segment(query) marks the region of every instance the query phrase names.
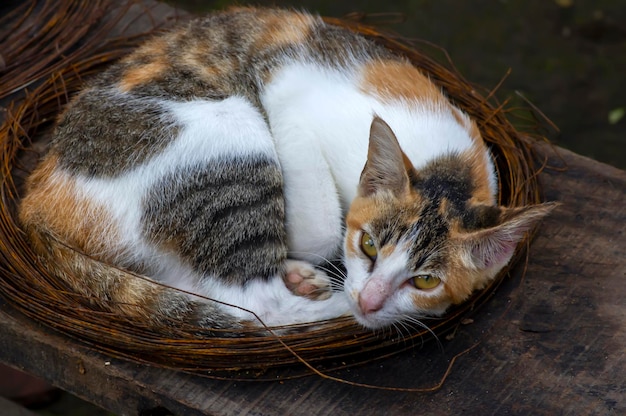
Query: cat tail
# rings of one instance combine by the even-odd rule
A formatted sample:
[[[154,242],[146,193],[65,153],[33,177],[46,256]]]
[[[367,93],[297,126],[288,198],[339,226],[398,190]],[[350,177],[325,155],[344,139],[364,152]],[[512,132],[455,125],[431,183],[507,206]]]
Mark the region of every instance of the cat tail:
[[[187,293],[158,283],[147,277],[127,271],[90,256],[69,245],[44,226],[32,223],[23,225],[28,236],[32,249],[36,252],[37,260],[45,271],[44,275],[53,278],[52,285],[58,289],[52,296],[58,297],[62,292],[66,297],[67,304],[86,304],[91,309],[126,317],[132,322],[153,330],[165,331],[170,335],[192,332],[197,335],[210,337],[215,336],[240,336],[251,331],[240,331],[246,328],[253,329],[249,322],[243,321],[224,311],[225,307],[216,302],[195,300]],[[58,287],[64,284],[68,287]]]

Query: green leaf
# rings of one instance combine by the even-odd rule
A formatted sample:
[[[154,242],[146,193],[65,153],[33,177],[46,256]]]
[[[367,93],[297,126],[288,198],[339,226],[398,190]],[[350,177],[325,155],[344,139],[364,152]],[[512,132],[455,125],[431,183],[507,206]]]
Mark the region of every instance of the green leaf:
[[[619,107],[612,110],[608,113],[608,120],[609,124],[613,125],[618,123],[626,114],[626,108],[622,107]]]

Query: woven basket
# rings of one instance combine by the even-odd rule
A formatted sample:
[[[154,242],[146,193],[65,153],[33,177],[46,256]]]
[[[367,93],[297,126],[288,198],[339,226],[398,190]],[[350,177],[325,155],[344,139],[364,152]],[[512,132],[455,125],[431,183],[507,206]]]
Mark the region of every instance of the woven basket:
[[[202,374],[226,376],[246,370],[267,374],[268,370],[290,365],[305,373],[318,364],[324,364],[326,369],[352,365],[412,348],[417,337],[426,339],[440,335],[485,302],[506,275],[506,269],[485,289],[448,313],[444,319],[425,321],[430,329],[415,329],[408,333],[365,331],[349,319],[336,319],[316,327],[283,336],[204,338],[198,328],[189,327],[179,328],[175,334],[146,327],[140,322],[94,309],[82,298],[66,291],[63,284],[37,265],[36,258],[16,220],[16,210],[24,177],[32,168],[47,139],[51,123],[67,101],[81,86],[85,77],[100,71],[108,64],[126,53],[139,42],[141,36],[112,38],[111,33],[136,5],[132,2],[118,9],[115,16],[104,15],[103,10],[112,10],[108,1],[86,2],[68,0],[38,7],[35,1],[23,5],[1,20],[0,49],[4,54],[4,61],[13,63],[0,71],[0,99],[12,99],[0,130],[2,175],[1,180],[2,204],[0,210],[0,294],[9,304],[28,317],[111,356]],[[509,124],[502,106],[495,103],[490,93],[486,98],[454,71],[430,58],[415,47],[351,20],[326,19],[330,23],[346,27],[364,35],[407,57],[445,91],[452,101],[476,120],[483,136],[495,157],[499,178],[501,205],[520,206],[540,202],[532,153],[527,140]],[[85,31],[75,28],[71,22],[93,22]],[[527,238],[518,248],[517,260],[528,242]],[[55,33],[51,33],[50,22],[54,22]],[[33,39],[33,27],[38,29]],[[60,51],[59,43],[67,47]]]

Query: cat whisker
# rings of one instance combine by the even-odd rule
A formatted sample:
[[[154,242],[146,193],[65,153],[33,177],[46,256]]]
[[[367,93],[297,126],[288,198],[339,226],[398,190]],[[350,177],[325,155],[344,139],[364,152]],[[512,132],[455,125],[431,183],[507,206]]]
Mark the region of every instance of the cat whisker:
[[[406,335],[403,334],[402,341],[407,344],[409,340],[411,344],[411,348],[416,348],[416,338],[414,334],[415,329],[410,325],[406,322],[400,321],[395,324],[402,326]],[[420,343],[419,348],[424,346],[424,340],[422,336],[419,337]]]
[[[406,337],[402,340],[406,343],[407,339],[411,341],[411,347],[413,348],[416,346],[415,327],[413,326],[411,321],[403,319],[398,319],[397,324],[402,326],[406,332]],[[420,344],[420,348],[424,346],[424,337],[419,335]]]
[[[289,254],[297,254],[317,257],[322,260],[324,265],[315,265],[315,267],[329,273],[331,278],[335,275],[339,275],[341,278],[345,279],[347,276],[344,270],[340,267],[335,264],[340,261],[341,263],[342,259],[329,259],[323,256],[316,253],[299,251],[290,251]]]
[[[391,329],[388,327],[383,327],[385,328],[381,328],[376,331],[377,332],[377,336],[379,336],[383,338],[387,338],[391,333]]]
[[[436,341],[439,348],[442,353],[444,349],[443,345],[440,340],[436,333],[427,325],[421,321],[417,317],[406,316],[401,321],[412,324],[429,332]],[[422,346],[424,341],[422,337]]]
[[[301,251],[297,251],[291,250],[287,253],[290,254],[297,254],[302,255],[313,256],[325,261],[326,262],[331,263],[339,261],[341,261],[341,258],[330,259],[326,257],[313,252]]]
[[[337,272],[333,269],[327,267],[321,266],[317,266],[315,267],[327,273],[331,279],[333,279],[339,282],[345,280],[347,276],[346,275],[344,271],[340,274],[336,273]]]
[[[405,337],[405,331],[407,333],[406,334],[410,334],[410,330],[404,322],[400,321],[392,323],[394,328],[395,328],[396,333],[401,339],[403,343],[406,343],[407,339],[406,335]]]

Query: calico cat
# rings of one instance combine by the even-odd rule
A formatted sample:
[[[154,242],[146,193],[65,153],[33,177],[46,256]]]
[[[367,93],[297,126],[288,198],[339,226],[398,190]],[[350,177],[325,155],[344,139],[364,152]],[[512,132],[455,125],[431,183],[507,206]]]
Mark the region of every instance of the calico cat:
[[[404,320],[442,314],[449,306],[463,301],[490,281],[509,261],[522,235],[553,208],[550,204],[509,209],[496,205],[497,179],[493,163],[475,122],[449,102],[439,89],[405,59],[363,37],[305,13],[273,9],[235,8],[200,19],[153,39],[103,73],[78,94],[59,119],[49,151],[29,178],[18,216],[44,266],[96,306],[157,325],[190,322],[211,329],[233,329],[263,325],[272,326],[319,321],[351,313],[364,328],[382,328]],[[324,268],[340,257],[346,269],[342,290],[335,290]],[[148,276],[160,285],[136,275]]]

